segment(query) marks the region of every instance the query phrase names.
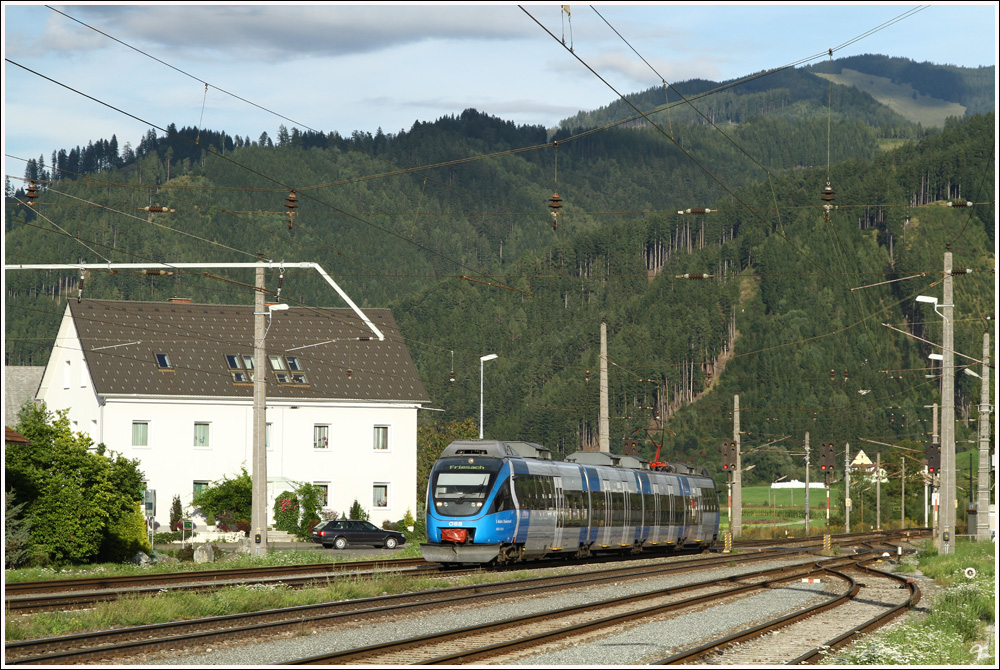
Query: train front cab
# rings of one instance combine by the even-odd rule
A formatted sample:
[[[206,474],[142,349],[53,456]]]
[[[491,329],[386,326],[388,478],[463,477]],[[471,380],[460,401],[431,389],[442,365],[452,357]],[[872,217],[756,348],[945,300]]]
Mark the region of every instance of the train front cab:
[[[510,452],[500,443],[452,442],[433,467],[428,481],[426,517],[428,542],[421,544],[421,553],[427,561],[445,563],[487,563],[496,559],[503,548],[512,545],[517,521],[515,506],[510,487]]]

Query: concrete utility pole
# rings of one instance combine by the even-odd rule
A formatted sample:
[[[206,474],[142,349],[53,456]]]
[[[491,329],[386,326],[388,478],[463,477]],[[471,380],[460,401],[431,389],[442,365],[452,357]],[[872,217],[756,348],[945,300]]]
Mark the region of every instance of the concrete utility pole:
[[[939,547],[941,540],[940,536],[939,509],[940,492],[938,489],[938,485],[940,473],[931,474],[931,482],[930,486],[931,490],[932,520],[932,536]],[[932,444],[936,443],[940,445],[939,438],[938,417],[939,419],[938,404],[934,403],[932,407]]]
[[[990,351],[989,346],[990,339],[988,331],[983,338],[983,357],[981,398],[979,408],[979,457],[977,503],[977,517],[976,537],[978,541],[988,541],[990,537],[989,508],[990,496],[990,434],[989,415],[991,410],[989,380]]]
[[[951,554],[954,550],[956,519],[955,420],[954,395],[954,302],[951,252],[945,252],[944,259],[943,300],[941,305],[943,321],[943,348],[942,383],[941,440],[942,471],[940,492],[941,502],[940,520],[942,541],[939,547],[939,554]]]
[[[734,537],[740,537],[742,530],[742,494],[741,490],[742,472],[742,464],[740,434],[739,405],[739,396],[734,394],[734,415],[733,440],[736,444],[736,467],[733,476],[733,491],[732,504],[733,514],[731,522],[731,531]]]
[[[881,452],[876,453],[876,530],[881,530],[880,521],[881,516],[880,511],[880,495],[881,473]]]
[[[804,496],[805,500],[805,535],[808,536],[810,528],[810,458],[809,433],[805,432],[805,492]]]
[[[266,377],[267,363],[265,355],[264,341],[266,332],[265,318],[266,314],[264,289],[265,272],[263,267],[257,267],[255,276],[254,335],[253,436],[252,491],[252,502],[253,556],[265,556],[268,550],[267,537],[267,481],[266,458]]]
[[[845,532],[850,534],[850,516],[852,505],[850,495],[850,476],[851,464],[849,443],[845,443],[845,464],[844,468],[845,488]]]
[[[606,319],[602,317],[600,330],[601,342],[600,367],[600,410],[598,436],[599,452],[610,453],[609,406],[608,358],[607,353],[607,328]]]
[[[902,474],[901,481],[901,529],[905,529],[905,486],[906,470],[905,455],[901,455],[901,470]]]

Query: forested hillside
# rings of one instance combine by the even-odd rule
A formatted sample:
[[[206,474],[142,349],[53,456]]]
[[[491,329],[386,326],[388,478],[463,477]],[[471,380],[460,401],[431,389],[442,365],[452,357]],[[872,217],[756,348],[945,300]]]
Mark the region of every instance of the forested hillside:
[[[600,323],[606,320],[609,337],[612,449],[639,427],[666,437],[665,456],[715,466],[719,442],[732,434],[733,396],[739,394],[745,446],[761,450],[752,478],[800,466],[787,452],[808,430],[815,439],[923,442],[937,381],[925,378],[928,346],[883,324],[938,342],[941,320],[912,300],[917,294],[940,295],[942,255],[949,244],[957,266],[974,271],[956,278],[956,349],[978,357],[995,308],[994,113],[955,119],[940,131],[919,128],[853,88],[833,86],[808,72],[791,70],[702,98],[711,82],[679,84],[702,114],[663,106],[662,88],[635,95],[634,104],[654,113],[652,126],[618,103],[565,121],[557,131],[515,124],[471,110],[395,134],[327,133],[284,128],[252,138],[192,127],[148,133],[137,148],[102,139],[29,163],[26,173],[40,191],[34,206],[27,206],[27,185],[7,187],[5,263],[88,263],[82,297],[160,301],[177,295],[205,302],[251,304],[253,270],[159,274],[101,270],[108,262],[229,262],[234,261],[319,262],[361,306],[392,307],[437,412],[426,412],[425,421],[479,418],[479,357],[494,352],[501,357],[484,365],[486,435],[539,442],[561,455],[594,443],[598,421]],[[81,295],[78,272],[6,272],[6,364],[45,364],[65,302]],[[312,274],[269,271],[268,288],[293,305],[340,305],[330,288]],[[960,374],[958,386],[963,418],[978,395],[977,380]],[[547,206],[556,191],[564,204],[555,219]],[[820,197],[828,183],[835,197],[827,213]],[[879,150],[891,138],[899,148]]]

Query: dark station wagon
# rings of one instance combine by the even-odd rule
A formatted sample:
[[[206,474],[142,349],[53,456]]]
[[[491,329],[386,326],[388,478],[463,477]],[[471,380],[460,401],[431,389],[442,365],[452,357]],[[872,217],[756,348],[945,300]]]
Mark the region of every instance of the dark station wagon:
[[[405,543],[406,537],[398,531],[384,530],[367,521],[355,520],[331,520],[319,524],[312,529],[311,538],[313,542],[321,544],[325,548],[345,549],[348,545],[367,545],[392,549]]]

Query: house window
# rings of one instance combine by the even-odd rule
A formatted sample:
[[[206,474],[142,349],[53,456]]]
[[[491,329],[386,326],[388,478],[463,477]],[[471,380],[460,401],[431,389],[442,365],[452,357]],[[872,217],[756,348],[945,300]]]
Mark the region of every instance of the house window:
[[[325,508],[329,506],[329,483],[314,483],[314,485],[319,491],[319,498],[320,506]]]
[[[374,426],[374,449],[377,451],[388,451],[388,433],[389,431],[388,426]]]
[[[389,509],[389,504],[388,496],[389,490],[389,485],[386,483],[377,483],[373,485],[373,507],[379,509]]]
[[[168,354],[164,353],[155,353],[154,355],[158,368],[162,370],[168,370],[172,369],[172,364]]]
[[[254,381],[253,366],[253,357],[248,355],[226,354],[225,357],[226,363],[233,377],[234,383],[250,383]]]
[[[267,357],[273,370],[277,371],[281,370],[285,370],[285,364],[281,356],[271,355]]]
[[[149,447],[149,421],[132,421],[132,447]]]
[[[211,424],[207,422],[194,422],[194,447],[205,448],[210,448],[210,430]]]
[[[314,425],[314,437],[313,442],[314,449],[327,449],[329,446],[329,433],[330,425]]]
[[[196,499],[199,494],[205,489],[209,487],[210,482],[203,480],[194,480],[193,483],[193,499]]]
[[[302,371],[303,369],[300,363],[298,358],[294,356],[286,356],[287,365],[289,370],[294,371]]]

